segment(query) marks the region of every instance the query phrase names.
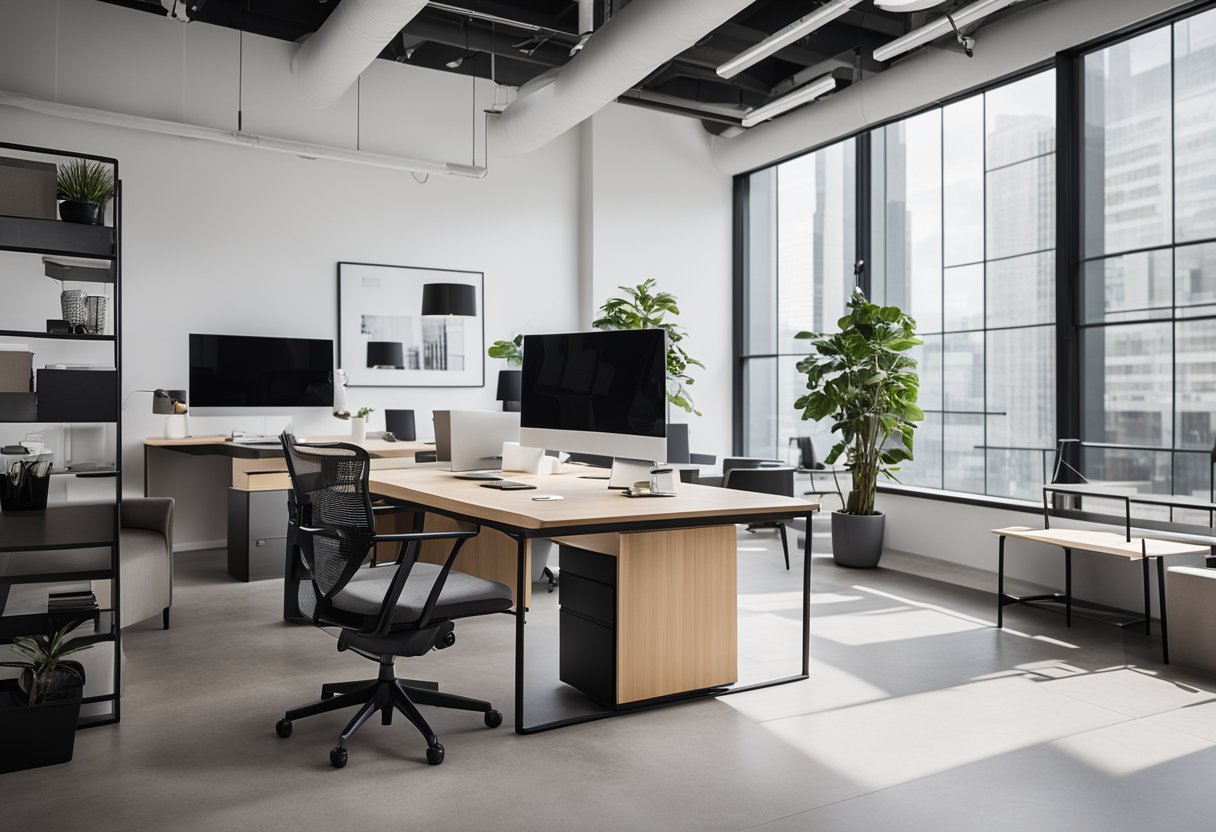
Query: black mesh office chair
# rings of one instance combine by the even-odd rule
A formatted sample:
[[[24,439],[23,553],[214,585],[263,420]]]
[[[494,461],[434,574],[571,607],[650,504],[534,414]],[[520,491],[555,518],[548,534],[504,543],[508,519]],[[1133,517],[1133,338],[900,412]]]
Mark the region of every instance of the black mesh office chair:
[[[777,466],[767,464],[757,467],[732,467],[726,470],[723,479],[723,487],[747,491],[793,497],[795,468],[788,466]],[[786,569],[790,569],[788,541],[785,523],[778,521],[748,524],[747,531],[753,531],[760,528],[778,528],[782,544]]]
[[[488,727],[500,726],[503,717],[487,702],[438,692],[437,686],[408,684],[396,678],[393,664],[397,656],[416,656],[454,644],[454,619],[504,611],[512,605],[511,590],[504,585],[450,570],[465,540],[476,535],[477,531],[421,532],[421,513],[417,514],[413,533],[377,534],[368,486],[370,458],[363,448],[343,443],[300,445],[286,432],[281,438],[298,509],[306,506],[308,521],[295,529],[308,580],[299,582],[299,609],[317,625],[339,627],[338,651],[351,650],[380,664],[376,680],[323,684],[321,700],[286,712],[275,728],[280,737],[290,737],[293,720],[350,707],[360,706],[330,753],[331,764],[339,769],[347,763],[347,740],[378,710],[385,725],[390,725],[394,710],[401,712],[427,740],[427,761],[435,766],[443,762],[444,748],[417,708],[419,704],[481,712]],[[362,568],[377,543],[399,542],[399,554],[391,568]],[[452,540],[451,551],[442,566],[417,561],[422,541]]]

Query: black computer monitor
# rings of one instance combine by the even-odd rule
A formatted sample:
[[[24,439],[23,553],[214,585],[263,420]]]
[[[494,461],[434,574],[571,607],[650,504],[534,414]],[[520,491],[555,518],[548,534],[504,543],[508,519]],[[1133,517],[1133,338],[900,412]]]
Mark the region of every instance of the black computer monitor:
[[[251,409],[280,412],[300,408],[333,406],[333,340],[326,339],[190,334],[189,402],[192,410],[202,409],[247,412]]]
[[[666,425],[666,334],[660,329],[649,329],[524,336],[521,412],[521,445],[637,459],[664,460],[667,454]]]

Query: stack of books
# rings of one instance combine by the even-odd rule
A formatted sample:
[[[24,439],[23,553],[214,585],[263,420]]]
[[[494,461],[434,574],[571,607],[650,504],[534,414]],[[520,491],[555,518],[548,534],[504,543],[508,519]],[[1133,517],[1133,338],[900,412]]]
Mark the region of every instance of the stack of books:
[[[69,592],[51,593],[48,598],[48,614],[62,614],[85,613],[92,615],[97,614],[99,607],[95,594],[91,591],[85,590]]]

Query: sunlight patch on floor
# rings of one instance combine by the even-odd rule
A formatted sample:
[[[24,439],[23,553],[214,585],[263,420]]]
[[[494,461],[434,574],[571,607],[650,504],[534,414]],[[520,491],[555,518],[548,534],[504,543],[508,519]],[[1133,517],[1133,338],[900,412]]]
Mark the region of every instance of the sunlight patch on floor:
[[[816,637],[851,646],[874,644],[946,635],[983,629],[981,625],[929,610],[903,608],[905,609],[870,611],[847,616],[826,617],[813,622],[812,630]]]
[[[1045,686],[1025,678],[1002,678],[799,716],[763,723],[768,730],[807,756],[868,789],[880,789],[935,774],[1084,731],[1091,731],[1125,719],[1114,712],[1051,693]]]
[[[1137,720],[1111,727],[1064,738],[1052,743],[1053,748],[1096,770],[1112,777],[1125,777],[1216,747],[1211,743],[1193,735]]]

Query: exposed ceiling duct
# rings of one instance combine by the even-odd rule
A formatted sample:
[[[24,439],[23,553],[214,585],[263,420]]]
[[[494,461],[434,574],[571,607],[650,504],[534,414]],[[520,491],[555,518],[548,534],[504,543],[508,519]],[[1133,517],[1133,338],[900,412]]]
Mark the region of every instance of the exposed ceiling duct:
[[[494,123],[494,148],[507,156],[537,149],[589,117],[646,78],[651,73],[750,5],[750,0],[634,0],[599,29],[563,68],[537,78],[522,87],[518,97]]]
[[[362,73],[383,50],[388,42],[397,36],[403,27],[428,5],[426,0],[342,0],[318,30],[300,45],[292,59],[292,71],[306,100],[319,110],[337,102]]]

